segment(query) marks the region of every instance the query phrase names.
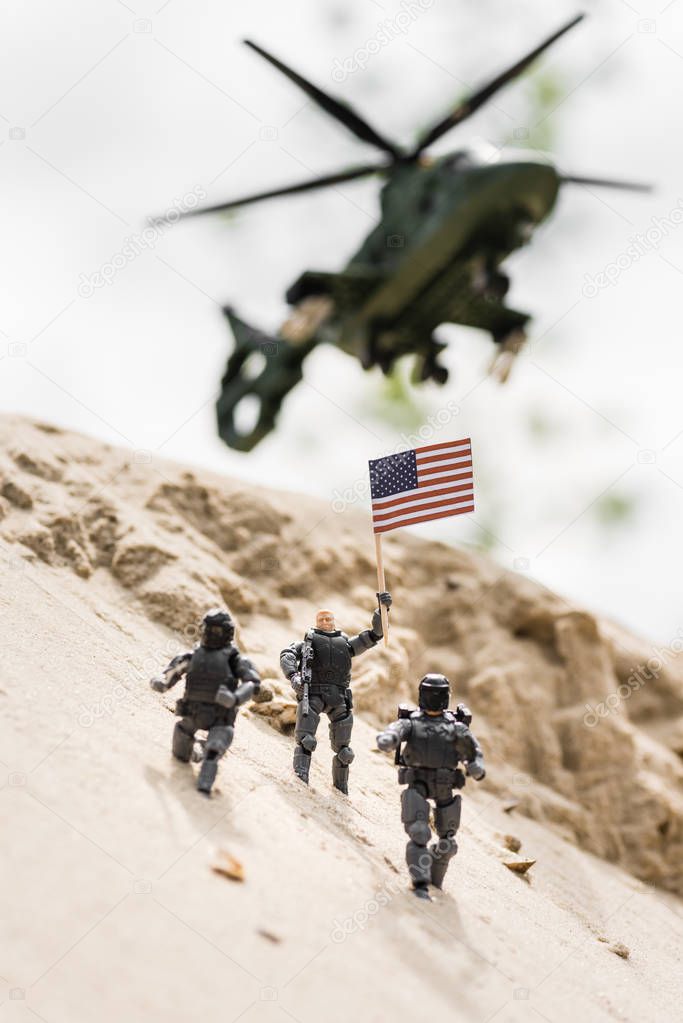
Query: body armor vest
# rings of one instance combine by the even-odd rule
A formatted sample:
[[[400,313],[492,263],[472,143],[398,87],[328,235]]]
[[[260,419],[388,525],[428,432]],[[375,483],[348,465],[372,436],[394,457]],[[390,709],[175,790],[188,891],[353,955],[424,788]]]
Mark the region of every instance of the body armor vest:
[[[230,646],[218,649],[211,649],[200,645],[193,653],[186,675],[185,699],[191,701],[214,703],[218,689],[222,684],[234,691],[236,687],[236,681],[233,674],[230,663],[234,648]]]
[[[417,710],[411,717],[411,734],[406,740],[402,750],[402,762],[409,767],[434,768],[456,768],[461,759],[467,755],[466,744],[462,740],[467,733],[467,727],[456,720],[451,711],[434,718]]]
[[[311,636],[311,642],[313,653],[311,664],[311,686],[334,685],[341,688],[345,688],[349,685],[351,669],[351,656],[347,638],[342,632],[327,633],[313,629]]]

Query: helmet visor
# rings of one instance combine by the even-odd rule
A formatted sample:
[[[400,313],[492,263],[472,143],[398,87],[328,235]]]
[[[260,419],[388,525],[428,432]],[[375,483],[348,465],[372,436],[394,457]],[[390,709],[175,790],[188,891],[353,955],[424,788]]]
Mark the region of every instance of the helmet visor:
[[[420,685],[419,698],[419,703],[422,710],[434,712],[439,712],[447,709],[449,701],[449,688],[445,685],[432,685],[428,683],[423,683]]]

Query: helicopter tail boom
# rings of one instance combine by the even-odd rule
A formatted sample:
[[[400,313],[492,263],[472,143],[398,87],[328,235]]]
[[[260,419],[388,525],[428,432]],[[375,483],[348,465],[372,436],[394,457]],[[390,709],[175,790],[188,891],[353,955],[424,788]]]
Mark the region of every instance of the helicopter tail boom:
[[[318,342],[315,337],[301,344],[293,345],[278,337],[268,335],[251,326],[239,317],[230,306],[223,310],[231,328],[236,342],[228,361],[216,407],[219,436],[234,450],[251,451],[274,427],[282,403],[289,392],[303,377],[303,361]],[[252,406],[251,424],[243,428],[239,422],[243,402]]]

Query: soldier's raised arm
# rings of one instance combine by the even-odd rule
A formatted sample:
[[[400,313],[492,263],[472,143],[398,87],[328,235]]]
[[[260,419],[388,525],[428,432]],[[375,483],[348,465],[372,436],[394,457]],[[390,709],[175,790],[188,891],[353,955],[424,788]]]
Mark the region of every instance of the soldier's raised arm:
[[[152,689],[158,692],[165,692],[174,686],[186,672],[192,656],[192,652],[188,652],[177,655],[171,660],[161,676],[155,676],[150,681],[150,685]]]
[[[348,640],[351,656],[355,656],[374,647],[383,638],[383,630],[380,607],[378,606],[373,613],[371,629],[363,631]],[[392,598],[389,592],[383,592],[377,594],[379,605],[384,605],[388,610],[392,604]]]

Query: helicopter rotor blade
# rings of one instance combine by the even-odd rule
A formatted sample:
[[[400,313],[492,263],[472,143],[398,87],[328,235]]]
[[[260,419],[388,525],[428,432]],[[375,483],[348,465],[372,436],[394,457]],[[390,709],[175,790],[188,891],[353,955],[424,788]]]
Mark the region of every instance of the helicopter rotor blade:
[[[425,149],[452,128],[461,123],[478,109],[506,84],[520,74],[546,49],[583,19],[585,14],[579,14],[545,40],[513,65],[490,81],[489,83],[473,93],[459,104],[454,110],[423,135],[417,147],[410,155],[414,159]]]
[[[382,136],[373,128],[345,102],[336,99],[313,84],[257,44],[249,40],[244,40],[245,44],[274,66],[306,93],[319,106],[346,126],[356,137],[375,146],[392,156],[394,160],[400,159],[402,154],[392,142]]]
[[[589,186],[604,187],[648,193],[653,191],[653,186],[649,184],[606,179],[585,177],[570,175],[563,175],[559,178],[562,184],[570,183]]]
[[[333,174],[319,177],[308,181],[254,194],[224,203],[185,212],[181,216],[185,217],[222,212],[270,198],[301,193],[349,181],[372,174],[381,172],[389,169],[391,164],[367,164]]]

